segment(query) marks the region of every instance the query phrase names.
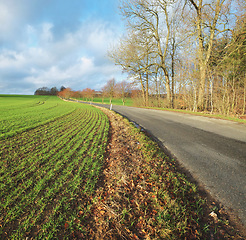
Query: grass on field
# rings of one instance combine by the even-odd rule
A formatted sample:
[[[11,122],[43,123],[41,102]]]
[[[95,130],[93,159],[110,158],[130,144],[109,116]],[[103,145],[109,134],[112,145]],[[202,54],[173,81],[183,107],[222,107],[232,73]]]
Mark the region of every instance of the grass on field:
[[[93,98],[93,100],[91,99],[82,98],[79,100],[85,101],[97,103],[110,104],[110,98]],[[121,98],[113,98],[112,100],[112,104],[115,105],[123,105],[123,102]],[[133,102],[132,98],[125,98],[125,106],[133,106]]]
[[[1,116],[2,121],[10,120],[14,127],[15,123],[22,128],[22,132],[13,136],[0,140],[0,239],[24,239],[30,237],[37,239],[47,239],[81,237],[86,233],[85,224],[90,211],[92,196],[103,166],[104,154],[107,143],[109,124],[108,118],[103,112],[88,105],[64,102],[57,98],[24,98],[19,98],[18,109],[15,105],[17,98],[8,100],[4,99],[6,108],[10,108],[8,118],[7,109],[4,113],[5,118]],[[44,101],[40,107],[40,99]],[[22,124],[22,120],[26,118],[26,122]],[[5,134],[9,136],[10,129]],[[23,109],[24,115],[20,115]],[[30,127],[35,128],[27,131]]]
[[[74,111],[76,109],[76,105],[72,105],[69,103],[63,101],[55,96],[33,96],[19,95],[13,96],[9,95],[0,95],[0,139],[12,136],[23,131],[34,128],[40,125],[47,123]]]

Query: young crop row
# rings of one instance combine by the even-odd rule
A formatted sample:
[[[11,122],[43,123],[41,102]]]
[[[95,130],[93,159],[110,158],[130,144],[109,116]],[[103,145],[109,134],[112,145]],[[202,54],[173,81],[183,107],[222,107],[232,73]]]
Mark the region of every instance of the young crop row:
[[[84,220],[87,216],[90,203],[90,197],[94,190],[100,174],[103,161],[103,155],[106,148],[109,124],[107,116],[99,110],[87,105],[76,104],[75,110],[57,119],[28,131],[18,134],[13,137],[0,140],[0,217],[0,237],[10,239],[22,239],[28,237],[34,237],[38,239],[51,239],[58,238],[60,235],[68,237],[74,234],[83,234],[84,224]]]
[[[71,112],[75,110],[76,106],[72,104],[65,102],[56,97],[52,96],[41,96],[30,98],[30,96],[26,97],[21,96],[17,96],[12,98],[6,97],[0,97],[0,139],[8,137],[13,136],[18,133],[25,131],[25,130],[34,128],[38,126],[54,120]]]

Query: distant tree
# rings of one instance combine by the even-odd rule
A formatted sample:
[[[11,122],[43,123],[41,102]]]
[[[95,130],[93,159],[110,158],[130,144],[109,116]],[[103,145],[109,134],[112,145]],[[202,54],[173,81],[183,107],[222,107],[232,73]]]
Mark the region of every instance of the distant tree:
[[[50,95],[57,95],[59,91],[58,90],[56,87],[52,87],[50,90]]]
[[[106,84],[102,89],[103,93],[103,95],[109,97],[110,99],[110,105],[112,102],[112,98],[115,96],[116,92],[116,83],[114,78],[113,78],[109,80],[108,80]]]
[[[115,89],[116,87],[116,95],[122,99],[123,106],[124,104],[125,106],[125,99],[128,95],[129,96],[131,88],[131,87],[130,83],[129,83],[124,80],[121,82],[116,84]]]
[[[52,87],[51,89],[47,87],[41,87],[43,88],[39,88],[35,91],[34,95],[55,95],[55,97],[58,93],[58,89],[56,87]]]
[[[67,88],[63,86],[62,87],[61,85],[60,92],[61,92]]]
[[[50,95],[50,89],[46,87],[41,87],[43,88],[39,88],[35,91],[34,95]]]
[[[80,91],[74,91],[72,95],[73,98],[77,98],[77,99],[82,97],[82,92]]]
[[[89,99],[93,101],[93,99],[95,94],[95,90],[89,89],[91,88],[87,88],[83,90],[82,91],[81,93],[84,98],[86,98],[86,101]]]
[[[73,93],[74,92],[70,89],[72,88],[65,88],[64,90],[58,93],[58,94],[60,97],[68,99],[68,98],[72,97]]]

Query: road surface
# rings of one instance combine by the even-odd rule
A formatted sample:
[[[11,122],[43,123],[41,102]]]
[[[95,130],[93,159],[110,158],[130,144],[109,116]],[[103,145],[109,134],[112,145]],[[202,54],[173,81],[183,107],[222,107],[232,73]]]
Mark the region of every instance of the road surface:
[[[215,119],[187,114],[156,110],[119,106],[114,105],[113,110],[125,116],[130,120],[135,122],[145,129],[158,139],[171,154],[174,155],[181,165],[185,167],[198,182],[203,185],[208,192],[215,198],[221,202],[227,209],[231,209],[235,215],[239,217],[246,227],[246,125],[224,120]]]

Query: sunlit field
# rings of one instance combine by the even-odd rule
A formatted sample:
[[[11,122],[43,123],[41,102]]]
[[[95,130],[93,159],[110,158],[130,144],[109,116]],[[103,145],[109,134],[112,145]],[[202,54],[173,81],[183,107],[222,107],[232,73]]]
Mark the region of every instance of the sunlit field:
[[[56,97],[30,96],[6,96],[0,95],[0,130],[1,134],[0,147],[0,239],[24,239],[29,236],[35,237],[39,239],[53,239],[60,236],[71,236],[75,234],[83,234],[86,219],[90,213],[91,198],[100,174],[103,162],[103,157],[107,143],[109,124],[107,116],[99,110],[88,105],[65,102]]]

